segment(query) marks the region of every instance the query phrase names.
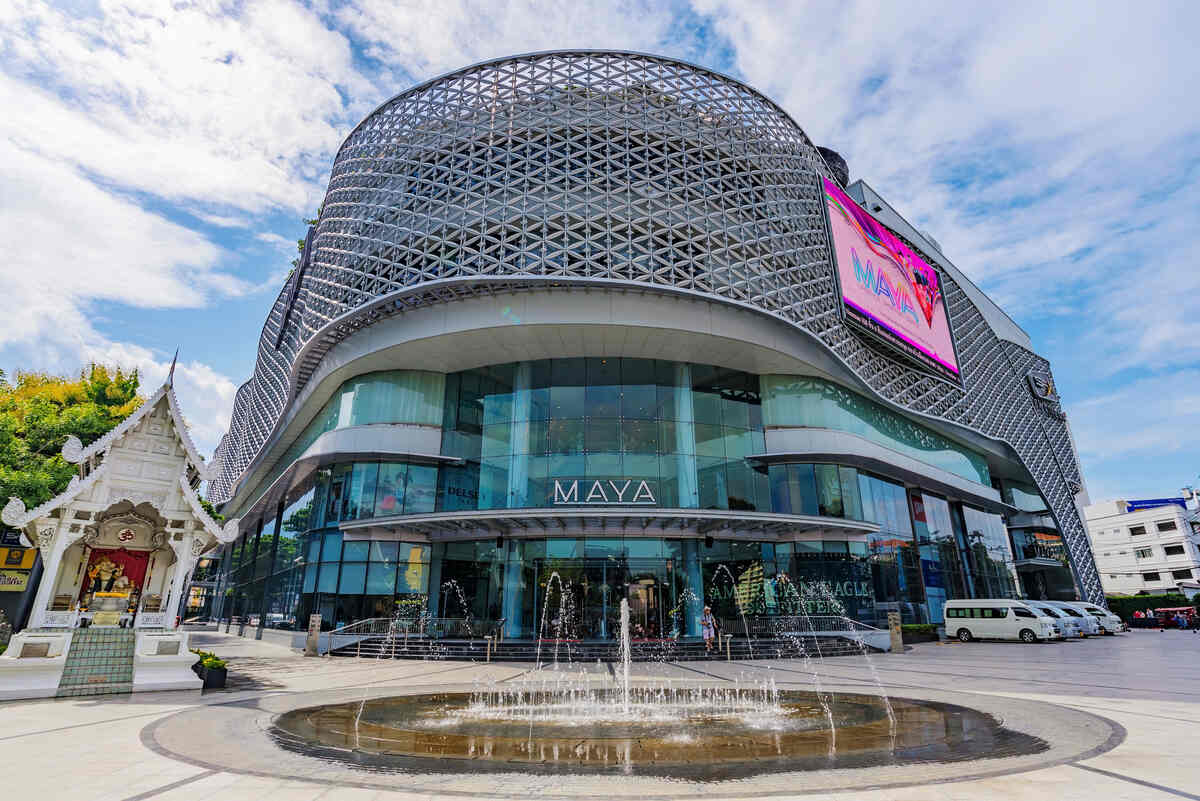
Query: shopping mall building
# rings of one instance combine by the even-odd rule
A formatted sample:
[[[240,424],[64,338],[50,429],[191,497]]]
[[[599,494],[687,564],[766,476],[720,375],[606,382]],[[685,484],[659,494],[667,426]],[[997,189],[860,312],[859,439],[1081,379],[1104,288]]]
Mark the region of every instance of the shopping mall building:
[[[851,182],[838,154],[815,146],[797,123],[754,88],[706,69],[645,54],[569,51],[518,56],[473,66],[407,90],[368,115],[340,147],[320,215],[263,328],[254,375],[240,388],[208,497],[241,522],[241,535],[224,553],[220,616],[273,626],[300,626],[319,611],[326,627],[395,614],[470,620],[475,632],[501,627],[508,638],[533,638],[550,625],[576,639],[609,638],[622,597],[646,637],[695,636],[703,602],[725,617],[842,613],[875,625],[897,610],[906,622],[940,622],[946,598],[1025,595],[1025,572],[1050,570],[1058,596],[1104,600],[1075,500],[1083,484],[1048,365],[1018,326],[864,181]]]

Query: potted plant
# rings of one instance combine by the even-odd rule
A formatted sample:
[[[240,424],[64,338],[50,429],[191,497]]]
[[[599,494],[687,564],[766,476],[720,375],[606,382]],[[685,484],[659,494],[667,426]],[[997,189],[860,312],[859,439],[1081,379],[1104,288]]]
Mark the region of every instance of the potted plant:
[[[202,660],[199,674],[203,681],[203,689],[221,689],[225,687],[227,676],[226,662],[210,654]]]
[[[204,660],[208,658],[216,658],[215,654],[198,649],[190,649],[192,653],[197,654],[197,660],[192,666],[192,670],[203,679],[202,667]]]

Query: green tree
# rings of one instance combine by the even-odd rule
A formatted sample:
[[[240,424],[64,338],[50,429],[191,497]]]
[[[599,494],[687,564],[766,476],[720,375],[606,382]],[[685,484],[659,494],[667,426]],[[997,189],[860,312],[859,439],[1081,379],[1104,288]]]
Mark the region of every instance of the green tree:
[[[316,225],[323,210],[323,203],[313,218],[308,218],[303,220],[306,228],[306,235],[297,240],[297,249],[299,256],[291,262],[293,272],[299,265],[300,260],[303,256],[305,242],[307,234],[307,228]]]
[[[129,372],[92,363],[75,379],[38,373],[18,373],[13,383],[0,371],[0,505],[11,496],[20,497],[29,509],[42,503],[64,490],[78,468],[61,458],[60,451],[68,436],[74,435],[86,446],[107,433],[144,401],[138,394],[139,380],[137,370]]]

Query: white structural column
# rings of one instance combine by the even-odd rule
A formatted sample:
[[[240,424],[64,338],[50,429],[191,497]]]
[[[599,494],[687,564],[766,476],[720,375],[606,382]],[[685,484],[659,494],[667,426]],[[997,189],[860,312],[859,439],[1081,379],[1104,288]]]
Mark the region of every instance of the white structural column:
[[[43,532],[38,531],[36,544],[42,549],[43,570],[28,627],[33,629],[42,628],[52,595],[57,584],[63,557],[67,549],[74,544],[75,539],[68,539],[65,533],[67,526],[67,515],[63,513],[55,531],[47,527],[46,532],[53,531],[49,549],[43,546]]]
[[[165,615],[163,622],[164,628],[174,628],[176,615],[174,611],[178,606],[183,590],[186,579],[190,572],[193,556],[192,538],[186,538],[179,542],[172,542],[171,546],[176,556],[170,587],[161,610]]]

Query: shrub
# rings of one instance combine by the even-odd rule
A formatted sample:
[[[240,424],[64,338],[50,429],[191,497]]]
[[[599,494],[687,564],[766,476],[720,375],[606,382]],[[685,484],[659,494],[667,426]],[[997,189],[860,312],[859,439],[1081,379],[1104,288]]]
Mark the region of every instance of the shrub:
[[[1154,609],[1165,607],[1180,607],[1193,605],[1184,595],[1177,593],[1166,593],[1168,594],[1132,596],[1107,596],[1106,600],[1110,610],[1127,623],[1131,620],[1134,612],[1140,610],[1144,612],[1149,611],[1152,615]]]
[[[901,627],[902,637],[905,642],[924,642],[937,640],[938,636],[937,632],[938,626],[935,624],[903,624]]]
[[[205,669],[212,670],[222,669],[226,667],[226,661],[218,658],[210,654],[202,660],[202,665]]]

